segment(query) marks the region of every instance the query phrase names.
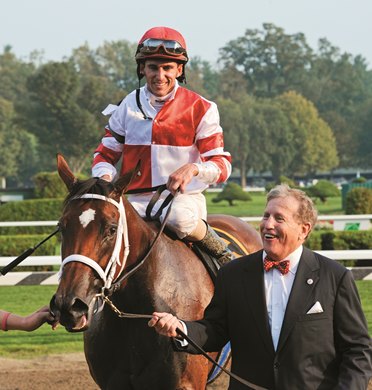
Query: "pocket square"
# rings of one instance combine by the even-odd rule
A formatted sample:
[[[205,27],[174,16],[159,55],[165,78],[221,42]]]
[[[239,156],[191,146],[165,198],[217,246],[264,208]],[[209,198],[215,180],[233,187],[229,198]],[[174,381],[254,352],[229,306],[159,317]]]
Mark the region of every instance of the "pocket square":
[[[319,301],[317,301],[310,309],[306,314],[309,314],[322,313],[323,311],[322,307]]]

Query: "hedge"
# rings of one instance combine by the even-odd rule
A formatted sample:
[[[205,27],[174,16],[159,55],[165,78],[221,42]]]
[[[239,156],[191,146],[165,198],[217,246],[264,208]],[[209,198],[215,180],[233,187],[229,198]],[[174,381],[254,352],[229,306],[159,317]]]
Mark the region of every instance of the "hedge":
[[[27,200],[15,202],[10,202],[0,206],[0,221],[49,221],[58,220],[61,216],[63,204],[63,199],[33,199],[31,200]],[[46,227],[41,226],[39,227],[29,227],[0,227],[0,235],[32,234],[49,234],[54,228],[50,226]]]
[[[55,199],[35,199],[16,202],[10,202],[0,206],[0,221],[36,221],[57,220],[60,218],[62,209],[63,199]]]
[[[43,240],[47,236],[43,235],[2,235],[0,238],[0,256],[15,256],[15,257],[19,255],[29,248],[34,246]],[[43,256],[48,254],[48,256],[53,255],[59,254],[59,249],[60,245],[58,236],[54,236],[48,240],[44,243],[35,251],[33,255]]]
[[[372,241],[372,230],[360,231],[328,231],[314,231],[306,241],[305,246],[313,250],[346,250],[371,249]],[[356,264],[356,261],[339,261],[346,266],[352,266]]]

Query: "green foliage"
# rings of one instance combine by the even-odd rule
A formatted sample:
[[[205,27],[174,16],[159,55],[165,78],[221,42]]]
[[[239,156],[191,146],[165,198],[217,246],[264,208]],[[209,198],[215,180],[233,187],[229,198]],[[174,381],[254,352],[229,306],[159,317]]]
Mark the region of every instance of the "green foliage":
[[[340,191],[335,184],[327,180],[319,180],[316,184],[312,186],[305,189],[305,192],[311,197],[315,199],[319,199],[322,203],[325,203],[329,197],[336,197],[340,196]]]
[[[292,143],[295,149],[295,152],[291,159],[291,163],[288,169],[289,174],[313,174],[319,171],[328,171],[338,166],[338,161],[335,137],[332,130],[324,120],[319,116],[318,111],[312,102],[306,99],[301,95],[293,91],[289,91],[277,97],[277,99],[288,117],[293,135]]]
[[[218,195],[214,198],[211,200],[215,203],[221,202],[221,201],[225,200],[230,204],[228,205],[232,206],[234,205],[233,201],[235,200],[246,201],[252,200],[248,192],[244,192],[241,186],[240,186],[236,183],[232,182],[228,182],[225,186],[222,191],[218,193]]]
[[[268,182],[265,187],[266,192],[268,192],[276,186],[276,185],[281,184],[286,184],[291,188],[296,188],[298,187],[295,181],[283,175],[280,175],[278,181],[279,182]]]
[[[35,185],[35,189],[34,190],[36,198],[65,198],[68,192],[66,186],[60,177],[57,171],[55,172],[41,172],[33,177],[33,181]],[[88,179],[88,176],[81,174],[77,174],[76,177],[80,180],[84,180]]]
[[[239,97],[239,101],[233,101],[232,99],[218,98],[217,101],[221,117],[221,124],[224,129],[225,149],[231,151],[235,151],[234,155],[233,164],[240,170],[241,176],[241,186],[245,188],[246,184],[247,169],[251,163],[248,160],[252,150],[251,139],[251,131],[250,127],[251,119],[254,114],[254,108],[253,99],[246,94],[241,94]]]
[[[322,242],[321,235],[320,233],[316,231],[312,231],[312,233],[308,237],[304,245],[309,248],[313,250],[321,250],[322,248]]]
[[[339,231],[317,232],[316,233],[321,235],[322,241],[322,250],[341,250],[366,249],[370,249],[370,244],[372,241],[372,230],[367,230],[365,231]]]
[[[62,199],[31,199],[33,200],[28,200],[13,202],[8,202],[0,207],[0,221],[48,221],[57,220],[60,218],[62,210]]]
[[[24,252],[27,249],[33,247],[44,239],[46,235],[24,235],[18,234],[13,236],[7,235],[0,236],[0,252],[2,256],[17,256]],[[58,237],[53,236],[37,249],[34,253],[36,255],[55,255],[58,251],[59,242],[58,241]]]
[[[372,241],[372,230],[367,231],[313,231],[305,244],[308,248],[315,250],[347,250],[366,249],[370,249],[370,244]],[[340,261],[340,263],[346,266],[355,266],[357,258],[356,260],[344,261]]]
[[[354,178],[352,181],[352,183],[364,183],[368,180],[364,177],[360,176],[361,177]]]
[[[272,24],[268,23],[263,23],[263,30],[254,29],[247,29],[243,36],[231,41],[224,47],[220,49],[221,57],[221,62],[227,67],[233,66],[241,71],[244,75],[248,82],[248,89],[258,96],[272,97],[274,95],[279,94],[295,85],[299,82],[304,81],[306,73],[306,68],[310,68],[312,57],[312,50],[308,45],[304,35],[300,33],[291,35],[285,33],[283,29]]]
[[[65,198],[67,195],[67,189],[64,183],[59,176],[58,172],[40,172],[33,177],[33,181],[35,185],[35,190],[34,188],[36,198]]]
[[[346,214],[372,214],[372,189],[363,187],[356,187],[347,192],[346,199],[346,206],[345,210]]]

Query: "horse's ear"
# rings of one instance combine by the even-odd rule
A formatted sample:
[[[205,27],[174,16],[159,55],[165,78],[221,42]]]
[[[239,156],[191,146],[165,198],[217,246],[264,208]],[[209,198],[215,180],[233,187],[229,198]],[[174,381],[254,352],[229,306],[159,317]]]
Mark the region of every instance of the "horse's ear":
[[[140,171],[141,161],[140,159],[137,163],[136,167],[131,171],[120,177],[115,183],[115,190],[121,194],[125,193],[127,190],[130,184],[133,180],[139,173]]]
[[[77,180],[76,178],[72,172],[62,154],[58,153],[57,156],[57,168],[59,175],[69,191],[71,190],[73,185],[76,181]]]

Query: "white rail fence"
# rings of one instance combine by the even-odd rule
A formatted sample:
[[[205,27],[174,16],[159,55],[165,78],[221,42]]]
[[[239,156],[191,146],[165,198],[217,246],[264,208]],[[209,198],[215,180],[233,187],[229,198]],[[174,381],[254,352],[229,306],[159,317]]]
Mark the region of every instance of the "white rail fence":
[[[0,285],[29,284],[58,284],[58,277],[56,272],[40,273],[39,277],[33,272],[11,272],[4,276],[0,276]],[[356,260],[361,261],[368,260],[372,260],[372,249],[366,250],[320,250],[316,252],[332,259],[344,261],[349,260]],[[318,221],[331,221],[335,228],[336,220],[345,223],[356,221],[363,222],[364,229],[369,224],[372,219],[372,215],[338,215],[320,216]],[[36,256],[27,257],[19,266],[37,266],[60,265],[61,261],[61,256]],[[12,222],[0,222],[0,227],[35,226],[57,226],[57,221],[16,221]],[[351,269],[357,279],[363,279],[372,280],[372,267],[356,267]],[[5,266],[15,259],[15,257],[4,256],[0,258],[0,267]],[[248,222],[259,222],[262,217],[241,217],[242,220]],[[20,255],[26,248],[20,248]],[[30,280],[26,283],[23,283],[24,280]]]

